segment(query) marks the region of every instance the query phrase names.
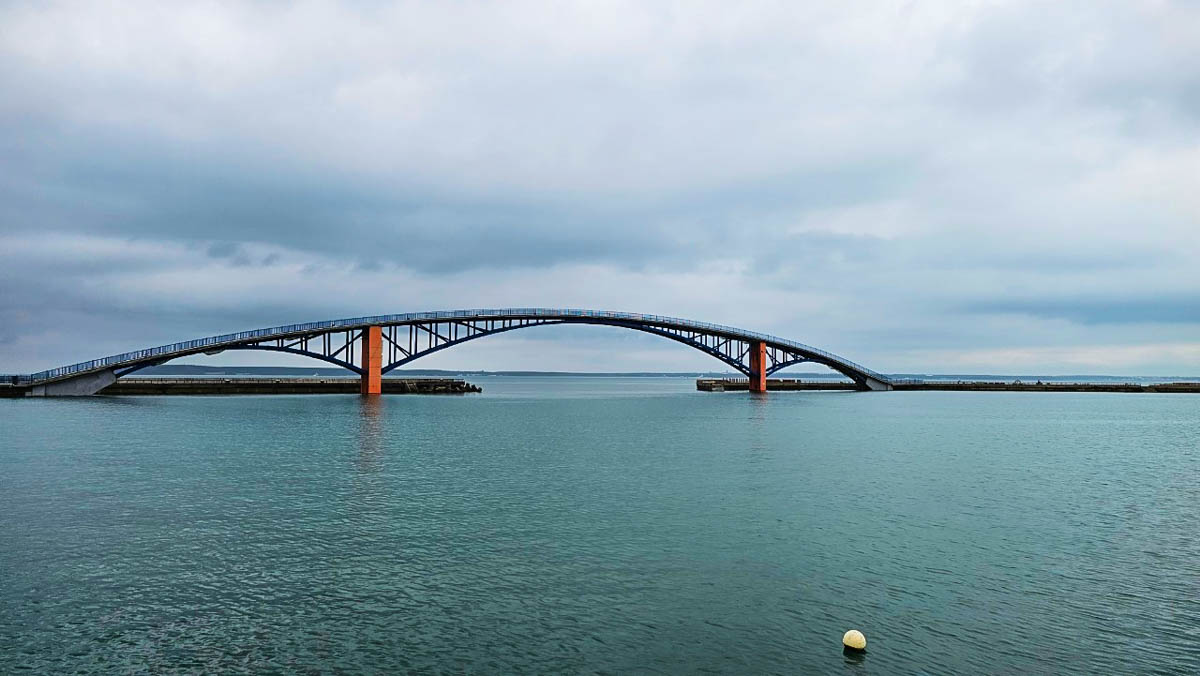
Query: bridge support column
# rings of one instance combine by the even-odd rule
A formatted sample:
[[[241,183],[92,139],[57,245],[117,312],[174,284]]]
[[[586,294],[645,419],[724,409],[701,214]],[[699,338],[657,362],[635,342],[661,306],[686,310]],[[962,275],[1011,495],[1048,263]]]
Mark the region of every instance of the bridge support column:
[[[750,344],[750,367],[751,373],[750,377],[749,392],[766,393],[766,344],[761,341],[755,341]]]
[[[363,330],[361,341],[361,387],[360,391],[362,395],[378,395],[382,393],[381,371],[382,367],[382,332],[380,326],[369,326]]]

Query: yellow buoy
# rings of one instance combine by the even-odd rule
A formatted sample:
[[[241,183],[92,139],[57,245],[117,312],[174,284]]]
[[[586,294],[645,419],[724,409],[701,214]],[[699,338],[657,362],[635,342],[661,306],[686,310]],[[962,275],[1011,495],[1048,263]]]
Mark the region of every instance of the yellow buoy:
[[[850,630],[845,633],[843,637],[843,644],[845,648],[856,651],[864,651],[866,647],[866,639],[863,633],[857,630]]]

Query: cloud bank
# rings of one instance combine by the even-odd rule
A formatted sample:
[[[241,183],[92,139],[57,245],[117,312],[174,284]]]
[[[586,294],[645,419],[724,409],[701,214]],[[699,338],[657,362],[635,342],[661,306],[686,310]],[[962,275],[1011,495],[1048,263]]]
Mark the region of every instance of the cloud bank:
[[[598,3],[579,8],[539,3],[120,3],[5,4],[0,16],[0,372],[29,371],[165,342],[283,323],[389,312],[495,306],[570,306],[650,312],[732,324],[802,340],[888,372],[988,371],[1200,374],[1200,8],[1186,2],[798,3]],[[666,341],[596,328],[511,334],[432,356],[421,366],[458,368],[709,369],[719,364]]]

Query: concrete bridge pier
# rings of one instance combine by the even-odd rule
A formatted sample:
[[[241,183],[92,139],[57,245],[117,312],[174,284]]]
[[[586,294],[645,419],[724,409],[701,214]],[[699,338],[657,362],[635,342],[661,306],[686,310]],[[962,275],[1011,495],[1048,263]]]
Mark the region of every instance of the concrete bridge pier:
[[[382,331],[380,326],[370,326],[363,329],[361,341],[361,394],[365,396],[372,395],[380,395],[382,391]]]

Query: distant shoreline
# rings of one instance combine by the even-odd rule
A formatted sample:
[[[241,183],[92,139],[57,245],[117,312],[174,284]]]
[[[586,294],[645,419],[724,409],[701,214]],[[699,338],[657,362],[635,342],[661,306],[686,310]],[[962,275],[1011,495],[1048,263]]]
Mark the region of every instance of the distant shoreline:
[[[720,379],[743,378],[744,375],[732,372],[693,371],[679,372],[585,372],[500,370],[496,371],[432,369],[397,369],[388,375],[395,377],[571,377],[616,378],[642,377],[647,378],[707,378]],[[1038,374],[920,374],[897,373],[888,374],[890,378],[900,380],[947,381],[1019,381],[1031,383],[1038,381],[1050,383],[1130,383],[1145,384],[1200,381],[1200,376],[1119,376],[1084,374],[1052,375]],[[169,364],[144,369],[127,377],[189,376],[194,377],[229,376],[250,377],[336,377],[358,378],[355,374],[339,368],[310,367],[238,366],[222,366]],[[836,382],[850,382],[838,374],[826,372],[788,372],[779,375],[793,379],[809,379]]]

